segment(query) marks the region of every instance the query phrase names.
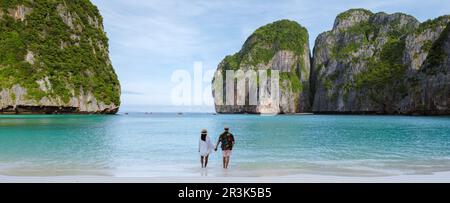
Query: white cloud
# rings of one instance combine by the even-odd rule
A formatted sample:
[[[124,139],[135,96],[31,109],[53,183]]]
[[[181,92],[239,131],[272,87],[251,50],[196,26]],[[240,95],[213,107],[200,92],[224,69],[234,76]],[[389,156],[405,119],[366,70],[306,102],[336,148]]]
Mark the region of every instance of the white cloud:
[[[142,51],[146,52],[150,55],[164,56],[171,55],[175,57],[183,55],[195,51],[199,46],[194,42],[201,37],[195,27],[187,25],[187,23],[175,17],[164,15],[157,12],[153,13],[143,13],[139,10],[132,13],[128,13],[133,9],[132,7],[127,9],[118,11],[110,8],[104,10],[105,19],[107,19],[106,23],[107,29],[111,31],[112,38],[117,41],[112,42],[119,46],[125,50]],[[133,4],[129,5],[121,5],[126,8],[132,6]]]

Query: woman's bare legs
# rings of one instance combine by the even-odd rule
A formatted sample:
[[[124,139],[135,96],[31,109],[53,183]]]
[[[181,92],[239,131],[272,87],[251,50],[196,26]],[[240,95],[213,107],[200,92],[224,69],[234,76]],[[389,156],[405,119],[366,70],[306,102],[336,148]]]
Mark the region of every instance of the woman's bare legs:
[[[207,168],[209,156],[208,154],[204,159],[204,168]]]
[[[204,168],[204,157],[202,155],[200,160],[201,162],[201,167]]]

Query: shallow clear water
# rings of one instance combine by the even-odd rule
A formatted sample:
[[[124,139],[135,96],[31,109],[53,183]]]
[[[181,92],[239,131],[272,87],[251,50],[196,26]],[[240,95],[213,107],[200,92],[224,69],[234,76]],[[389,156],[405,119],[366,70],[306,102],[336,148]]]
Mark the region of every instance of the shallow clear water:
[[[379,176],[405,174],[426,174],[442,171],[450,171],[450,117],[364,116],[334,116],[318,115],[265,117],[256,115],[166,114],[153,114],[149,115],[137,114],[110,116],[82,116],[74,115],[52,116],[0,116],[0,175],[29,176],[94,175],[148,177],[165,176],[169,177],[207,175],[201,170],[197,150],[200,129],[207,128],[214,141],[225,126],[229,126],[235,135],[237,144],[234,151],[229,172],[221,169],[220,153],[216,153],[211,156],[208,176],[264,176],[302,174],[325,174],[349,176]]]

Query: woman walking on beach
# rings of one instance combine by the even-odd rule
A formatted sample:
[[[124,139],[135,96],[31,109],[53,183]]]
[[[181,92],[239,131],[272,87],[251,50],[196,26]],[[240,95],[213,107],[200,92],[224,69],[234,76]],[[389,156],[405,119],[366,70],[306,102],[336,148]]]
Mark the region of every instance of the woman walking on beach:
[[[202,130],[200,139],[199,144],[199,151],[201,158],[201,164],[202,168],[207,168],[208,161],[209,157],[209,155],[214,148],[214,146],[211,141],[208,135],[207,134],[207,130],[205,129],[203,130]]]

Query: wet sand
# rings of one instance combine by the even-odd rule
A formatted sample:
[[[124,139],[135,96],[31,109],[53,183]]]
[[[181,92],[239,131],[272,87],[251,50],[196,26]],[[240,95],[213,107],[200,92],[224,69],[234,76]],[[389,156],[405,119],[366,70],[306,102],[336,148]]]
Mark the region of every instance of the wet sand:
[[[101,176],[65,176],[41,177],[35,176],[31,177],[15,176],[0,176],[0,183],[450,183],[450,172],[439,172],[429,175],[407,175],[389,176],[369,177],[347,176],[310,175],[306,174],[283,176],[253,177],[207,177],[203,176],[197,177],[125,177]]]

